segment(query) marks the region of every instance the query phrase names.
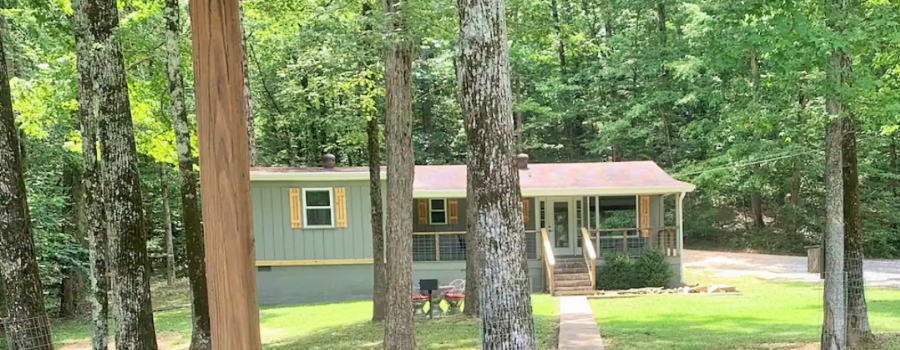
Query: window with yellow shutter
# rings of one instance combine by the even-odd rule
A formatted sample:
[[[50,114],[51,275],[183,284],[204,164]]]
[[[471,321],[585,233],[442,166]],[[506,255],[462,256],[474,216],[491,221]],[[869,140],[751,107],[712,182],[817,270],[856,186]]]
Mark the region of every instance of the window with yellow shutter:
[[[432,225],[446,225],[448,222],[447,203],[447,199],[429,199],[429,223]]]
[[[333,188],[305,188],[302,190],[303,198],[303,211],[302,209],[303,226],[307,228],[331,228],[335,227],[335,222],[333,192]]]

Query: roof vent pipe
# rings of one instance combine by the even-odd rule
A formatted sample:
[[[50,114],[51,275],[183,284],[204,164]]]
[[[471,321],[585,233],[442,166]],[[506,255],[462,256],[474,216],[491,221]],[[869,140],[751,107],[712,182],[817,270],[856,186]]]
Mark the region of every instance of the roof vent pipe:
[[[323,155],[322,159],[323,167],[327,169],[333,169],[335,166],[335,157],[334,155],[329,153],[330,154],[327,154]]]
[[[516,158],[517,168],[521,170],[527,170],[528,168],[529,157],[527,154],[521,153],[516,156]]]

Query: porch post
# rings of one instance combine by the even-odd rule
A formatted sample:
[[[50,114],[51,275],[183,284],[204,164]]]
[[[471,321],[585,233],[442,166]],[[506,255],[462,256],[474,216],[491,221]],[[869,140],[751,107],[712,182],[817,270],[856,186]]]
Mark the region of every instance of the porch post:
[[[192,26],[193,62],[200,165],[200,182],[204,223],[212,344],[213,350],[259,350],[261,346],[255,270],[255,254],[253,241],[249,175],[249,144],[246,124],[242,65],[243,53],[238,1],[220,0],[190,0],[190,11]]]
[[[680,275],[680,279],[682,284],[684,283],[683,248],[683,200],[686,194],[684,191],[678,194],[676,202],[676,212],[677,234],[677,246],[679,261]]]

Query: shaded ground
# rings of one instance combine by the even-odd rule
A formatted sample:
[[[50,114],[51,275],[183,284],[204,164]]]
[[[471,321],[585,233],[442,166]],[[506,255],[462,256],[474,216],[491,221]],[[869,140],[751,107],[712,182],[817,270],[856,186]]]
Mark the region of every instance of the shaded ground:
[[[754,276],[762,279],[773,280],[815,282],[821,282],[819,274],[807,273],[807,257],[771,255],[748,253],[736,253],[692,250],[684,250],[684,257],[685,268],[690,268],[706,270],[723,277]],[[876,260],[865,260],[864,265],[864,276],[867,287],[883,287],[900,288],[900,261]]]

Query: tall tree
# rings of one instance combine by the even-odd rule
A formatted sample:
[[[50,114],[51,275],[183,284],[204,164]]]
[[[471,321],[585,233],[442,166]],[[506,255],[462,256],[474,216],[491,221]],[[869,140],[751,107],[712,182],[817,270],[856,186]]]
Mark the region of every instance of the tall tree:
[[[514,157],[515,144],[506,20],[504,0],[458,0],[460,35],[460,84],[468,148],[468,211],[473,213],[470,234],[477,236],[482,267],[479,293],[482,323],[482,349],[536,349],[530,294],[530,283],[527,271],[526,249],[519,177]]]
[[[87,17],[89,30],[93,41],[90,45],[94,54],[90,62],[91,79],[93,88],[91,94],[96,94],[99,126],[99,141],[102,166],[101,177],[108,228],[114,304],[113,317],[115,326],[116,348],[120,350],[157,350],[150,291],[150,265],[146,243],[146,231],[133,125],[122,50],[119,36],[115,34],[119,25],[117,2],[113,0],[88,0],[81,8]]]
[[[49,322],[43,303],[43,287],[40,279],[26,194],[22,157],[12,103],[11,91],[7,74],[7,62],[2,38],[7,34],[0,30],[0,157],[3,161],[0,165],[0,272],[2,272],[5,289],[7,340],[13,349],[17,350],[21,349],[52,350]]]
[[[387,298],[387,280],[385,258],[385,247],[383,205],[380,172],[381,168],[380,135],[380,127],[377,113],[371,113],[371,109],[367,107],[368,103],[361,103],[362,116],[367,119],[367,149],[370,178],[370,194],[374,281],[373,292],[373,321],[383,321],[385,318]],[[373,33],[372,22],[372,5],[369,0],[362,3],[362,15],[365,22],[363,33],[364,52],[368,52]],[[360,60],[360,74],[364,75],[360,96],[369,96],[376,83],[371,80],[371,74],[369,70],[369,60],[363,56]]]
[[[169,203],[169,193],[166,173],[168,170],[165,165],[162,165],[160,174],[161,186],[161,195],[163,207],[166,229],[165,228],[166,250],[167,264],[166,269],[167,285],[174,285],[175,281],[175,260],[171,213],[171,209]]]
[[[412,217],[414,166],[414,157],[412,147],[412,45],[409,40],[405,20],[408,14],[401,13],[400,2],[395,0],[384,0],[385,20],[385,28],[387,44],[385,55],[385,131],[387,172],[387,212],[386,233],[387,247],[386,251],[387,267],[387,309],[384,342],[385,349],[398,350],[412,350],[417,348],[415,337],[412,304],[410,300],[410,290],[412,286],[412,242],[413,232]],[[410,3],[404,3],[403,8],[408,10]]]
[[[843,134],[842,119],[847,113],[844,97],[849,76],[850,57],[843,46],[838,46],[832,49],[831,58],[827,61],[826,74],[827,78],[826,109],[829,119],[826,127],[825,200],[825,233],[824,248],[826,252],[825,261],[824,314],[821,342],[821,350],[843,350],[847,348],[846,283],[844,276],[844,221],[842,149]],[[834,33],[836,37],[841,37],[845,26],[847,6],[846,0],[833,0],[825,5],[829,8],[826,12],[828,26]]]
[[[167,88],[170,100],[170,115],[172,119],[177,151],[181,201],[189,282],[192,296],[192,327],[191,350],[211,349],[211,329],[205,258],[205,244],[197,193],[197,177],[194,171],[194,159],[191,147],[191,133],[185,106],[184,87],[181,66],[180,35],[180,9],[178,0],[166,0],[164,12],[166,23],[166,58]]]
[[[848,345],[852,348],[856,348],[872,339],[872,334],[869,324],[863,273],[863,246],[862,225],[860,213],[860,206],[856,124],[852,115],[848,115],[843,120],[844,128],[842,148],[843,164],[843,188],[845,244],[844,253],[844,274],[846,279],[847,291]]]
[[[72,4],[73,8],[79,90],[79,115],[80,119],[83,157],[82,166],[84,221],[85,232],[88,237],[91,291],[90,300],[91,304],[92,350],[107,350],[109,329],[109,302],[110,280],[108,269],[109,248],[100,172],[97,143],[99,123],[99,96],[96,92],[93,82],[97,72],[92,71],[96,67],[93,62],[94,52],[91,48],[95,42],[88,14],[88,0],[74,0]],[[96,4],[91,2],[92,12],[96,12]]]
[[[373,308],[373,321],[381,321],[385,319],[387,291],[387,280],[385,258],[385,243],[380,171],[381,165],[380,157],[379,134],[380,129],[377,116],[371,116],[367,122],[370,183],[371,213],[374,281]]]

